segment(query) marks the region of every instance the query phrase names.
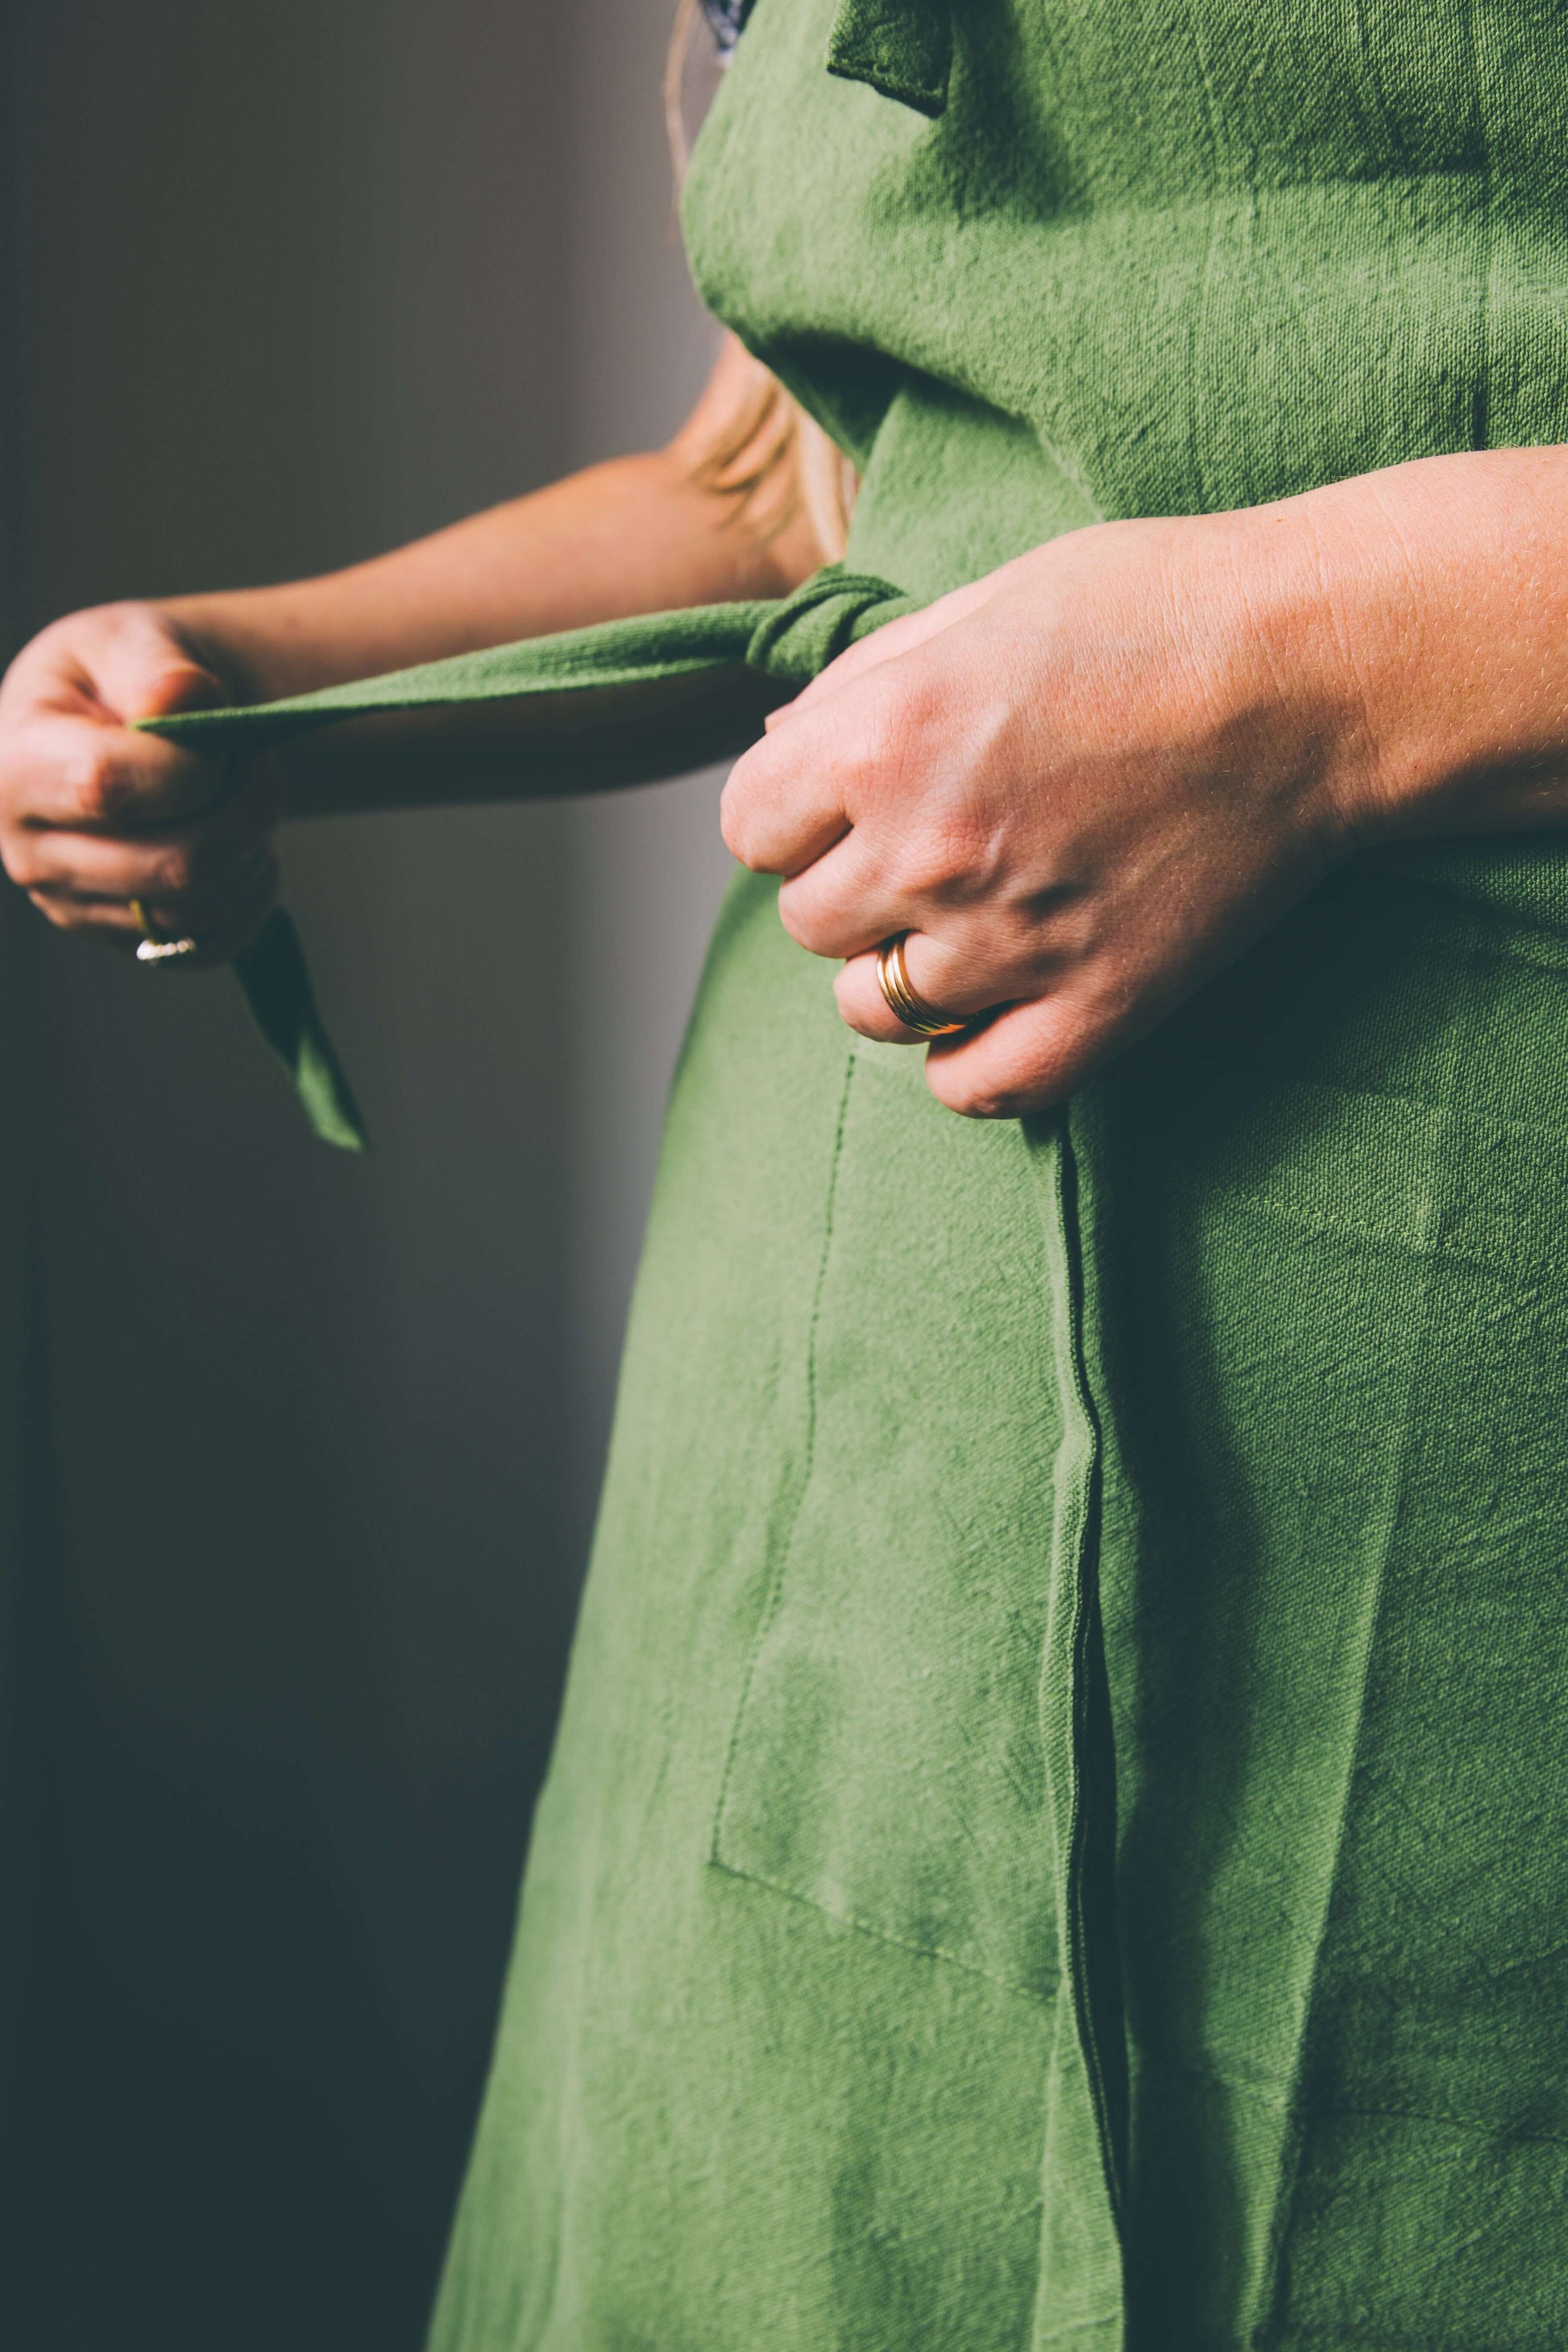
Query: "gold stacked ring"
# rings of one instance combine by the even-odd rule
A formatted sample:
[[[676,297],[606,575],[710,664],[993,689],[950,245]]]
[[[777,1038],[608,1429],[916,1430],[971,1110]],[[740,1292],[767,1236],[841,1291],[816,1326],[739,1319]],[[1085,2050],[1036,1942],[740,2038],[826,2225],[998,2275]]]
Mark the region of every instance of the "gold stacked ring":
[[[137,961],[144,964],[161,964],[181,961],[198,952],[198,942],[190,936],[170,937],[163,934],[141,898],[133,898],[128,903],[132,913],[143,935],[135,951]]]
[[[885,941],[877,953],[877,979],[883,996],[890,1011],[904,1026],[921,1037],[933,1038],[956,1034],[969,1026],[967,1020],[954,1019],[924,1001],[910,981],[904,953],[905,933],[900,933]]]

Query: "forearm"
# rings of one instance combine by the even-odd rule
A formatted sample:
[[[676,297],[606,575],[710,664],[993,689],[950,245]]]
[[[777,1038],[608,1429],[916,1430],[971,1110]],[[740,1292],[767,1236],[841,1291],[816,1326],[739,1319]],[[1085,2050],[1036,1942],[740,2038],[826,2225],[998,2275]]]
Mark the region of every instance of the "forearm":
[[[1339,705],[1340,724],[1322,728],[1323,741],[1335,743],[1351,830],[1369,839],[1560,827],[1568,823],[1568,447],[1466,453],[1412,463],[1347,481],[1247,518],[1279,541],[1277,560],[1256,572],[1249,599],[1284,702],[1318,692],[1326,714]]]
[[[341,572],[285,585],[168,600],[161,609],[203,646],[246,700],[269,699],[468,650],[628,614],[731,598],[784,594],[792,583],[789,545],[761,544],[683,467],[673,450],[615,460],[458,523],[431,537]]]
[[[628,615],[713,602],[785,595],[825,559],[802,492],[795,415],[773,380],[729,338],[701,400],[667,448],[603,464],[376,559],[332,575],[280,586],[169,600],[156,611],[239,700],[267,700],[494,645]],[[752,739],[773,698],[743,679],[720,677],[647,697],[571,698],[569,707],[440,712],[338,725],[287,751],[293,814],[527,794],[645,781],[730,754]]]

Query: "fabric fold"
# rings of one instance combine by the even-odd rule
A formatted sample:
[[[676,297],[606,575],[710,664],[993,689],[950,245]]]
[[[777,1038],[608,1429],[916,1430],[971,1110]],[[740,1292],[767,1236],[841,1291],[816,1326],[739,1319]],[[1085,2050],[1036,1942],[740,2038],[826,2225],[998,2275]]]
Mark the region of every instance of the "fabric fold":
[[[785,599],[739,602],[635,616],[466,654],[264,704],[187,711],[136,721],[137,728],[205,752],[252,754],[352,717],[485,703],[546,694],[600,691],[725,668],[742,668],[801,688],[854,642],[917,606],[886,580],[830,565]],[[290,919],[278,908],[234,965],[258,1024],[290,1075],[310,1126],[321,1140],[353,1150],[365,1148],[364,1129],[348,1083],[318,1011],[302,950]]]
[[[1052,1354],[1063,1430],[1053,1473],[1048,1618],[1038,1692],[1054,1846],[1053,1878],[1065,1987],[1047,2078],[1038,2293],[1031,2347],[1072,2340],[1120,2352],[1126,2337],[1122,2239],[1128,2164],[1127,2055],[1114,1896],[1116,1827],[1115,1768],[1100,1597],[1103,1405],[1090,1386],[1085,1311],[1094,1278],[1070,1107],[1024,1122],[1040,1198],[1048,1269]]]
[[[842,0],[830,37],[826,62],[828,72],[843,79],[861,81],[879,93],[934,120],[946,111],[953,51],[951,0]]]

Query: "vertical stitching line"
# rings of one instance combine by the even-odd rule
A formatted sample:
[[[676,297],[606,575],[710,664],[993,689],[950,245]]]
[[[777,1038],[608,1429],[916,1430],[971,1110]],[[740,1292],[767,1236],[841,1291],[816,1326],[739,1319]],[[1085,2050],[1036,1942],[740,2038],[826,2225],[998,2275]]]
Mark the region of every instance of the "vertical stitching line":
[[[826,1273],[835,1231],[837,1187],[850,1092],[858,1056],[858,1046],[850,1046],[838,1107],[828,1182],[824,1238],[813,1294],[806,1349],[806,1427],[800,1479],[787,1514],[787,1528],[779,1539],[766,1601],[749,1658],[732,1727],[721,1782],[709,1854],[710,1864],[728,1870],[721,1853],[721,1841],[739,1746],[758,1664],[782,1602],[785,1577],[798,1520],[810,1486],[814,1467],[817,1422],[816,1371],[817,1337]]]
[[[1068,1538],[1077,1587],[1069,1617],[1069,1800],[1065,1841],[1061,1841],[1053,1799],[1052,1832],[1058,1839],[1058,1927],[1068,1997],[1058,2005],[1047,2082],[1041,2176],[1051,2153],[1060,2050],[1066,2032],[1076,2038],[1100,2150],[1102,2175],[1119,2248],[1122,2238],[1121,2189],[1089,2010],[1082,1939],[1074,1930],[1074,1879],[1081,1864],[1085,1814],[1079,1789],[1079,1699],[1088,1624],[1086,1567],[1095,1537],[1102,1430],[1089,1388],[1081,1333],[1081,1266],[1071,1226],[1076,1209],[1069,1108],[1058,1111],[1036,1147],[1037,1171],[1039,1145],[1048,1138],[1053,1146],[1049,1181],[1043,1183],[1047,1258],[1061,1293],[1051,1299],[1051,1345],[1064,1419],[1051,1546],[1051,1575],[1057,1579],[1063,1550],[1059,1530],[1069,1510],[1077,1530]],[[1048,1617],[1047,1644],[1041,1659],[1039,1707],[1041,1738],[1048,1759],[1050,1729],[1045,1712],[1055,1631]],[[1061,2331],[1042,2334],[1039,2298],[1045,2284],[1041,2263],[1027,2341],[1032,2348],[1057,2338]],[[1058,1477],[1076,1416],[1084,1456]],[[1114,2322],[1100,2318],[1084,2324],[1087,2328],[1114,2325],[1119,2343],[1125,2326],[1124,2308]]]
[[[1083,1333],[1086,1274],[1079,1209],[1080,1197],[1068,1108],[1061,1118],[1058,1186],[1067,1278],[1067,1358],[1086,1450],[1076,1484],[1075,1594],[1071,1644],[1073,1767],[1066,1883],[1071,1967],[1069,1983],[1100,2139],[1108,2195],[1119,2233],[1122,2225],[1122,2195],[1089,1984],[1089,1952],[1081,1911],[1082,1880],[1087,1860],[1090,1812],[1086,1788],[1089,1644],[1092,1635],[1091,1582],[1098,1582],[1103,1442],[1100,1417],[1089,1388]]]

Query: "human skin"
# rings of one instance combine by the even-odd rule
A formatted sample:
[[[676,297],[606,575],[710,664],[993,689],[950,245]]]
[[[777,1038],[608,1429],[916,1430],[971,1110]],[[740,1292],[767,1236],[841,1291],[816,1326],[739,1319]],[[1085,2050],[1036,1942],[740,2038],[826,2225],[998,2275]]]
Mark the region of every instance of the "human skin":
[[[873,949],[901,930],[912,984],[942,1012],[987,1019],[929,1048],[928,1082],[955,1111],[1008,1118],[1058,1099],[1244,947],[1344,857],[1389,838],[1555,827],[1568,821],[1568,594],[1552,521],[1568,498],[1568,450],[1550,448],[1427,458],[1238,514],[1102,524],[1058,539],[862,642],[783,709],[689,703],[679,713],[605,713],[596,781],[637,782],[744,745],[723,797],[724,838],[745,865],[782,876],[781,916],[805,948],[844,962],[836,986],[845,1020],[868,1037],[913,1044],[880,997]],[[551,629],[698,602],[786,593],[822,557],[769,452],[781,429],[744,355],[731,344],[695,415],[667,449],[598,467],[353,571],[293,585],[71,614],[25,647],[0,690],[0,857],[51,922],[128,948],[140,934],[126,902],[139,897],[217,961],[255,931],[273,891],[272,834],[284,814],[549,791],[552,770],[461,718],[339,730],[240,775],[128,729],[128,719],[205,701],[266,698]]]
[[[1211,517],[1105,523],[1060,538],[861,642],[780,712],[733,770],[723,798],[724,838],[744,864],[784,877],[780,915],[803,947],[844,962],[836,987],[843,1017],[868,1038],[915,1043],[882,999],[872,950],[900,931],[911,984],[938,1011],[990,1018],[929,1048],[928,1080],[939,1100],[970,1116],[1009,1118],[1058,1100],[1242,949],[1338,863],[1362,848],[1401,838],[1560,827],[1568,817],[1568,589],[1556,520],[1568,495],[1568,448],[1464,454],[1409,463],[1263,508]]]
[[[196,937],[203,953],[175,970],[226,960],[257,931],[276,888],[273,839],[281,818],[363,807],[474,801],[550,791],[569,772],[606,785],[645,781],[736,751],[755,736],[775,695],[726,682],[708,697],[618,698],[586,737],[575,712],[568,759],[516,740],[490,714],[456,712],[349,725],[239,771],[132,730],[128,721],[184,709],[273,698],[476,648],[615,617],[712,601],[783,596],[820,564],[824,554],[795,492],[788,409],[772,379],[729,337],[701,401],[668,447],[602,465],[350,571],[288,585],[91,608],[56,621],[21,650],[0,686],[0,860],[51,924],[130,952],[142,934],[128,902],[141,898],[165,931]]]

